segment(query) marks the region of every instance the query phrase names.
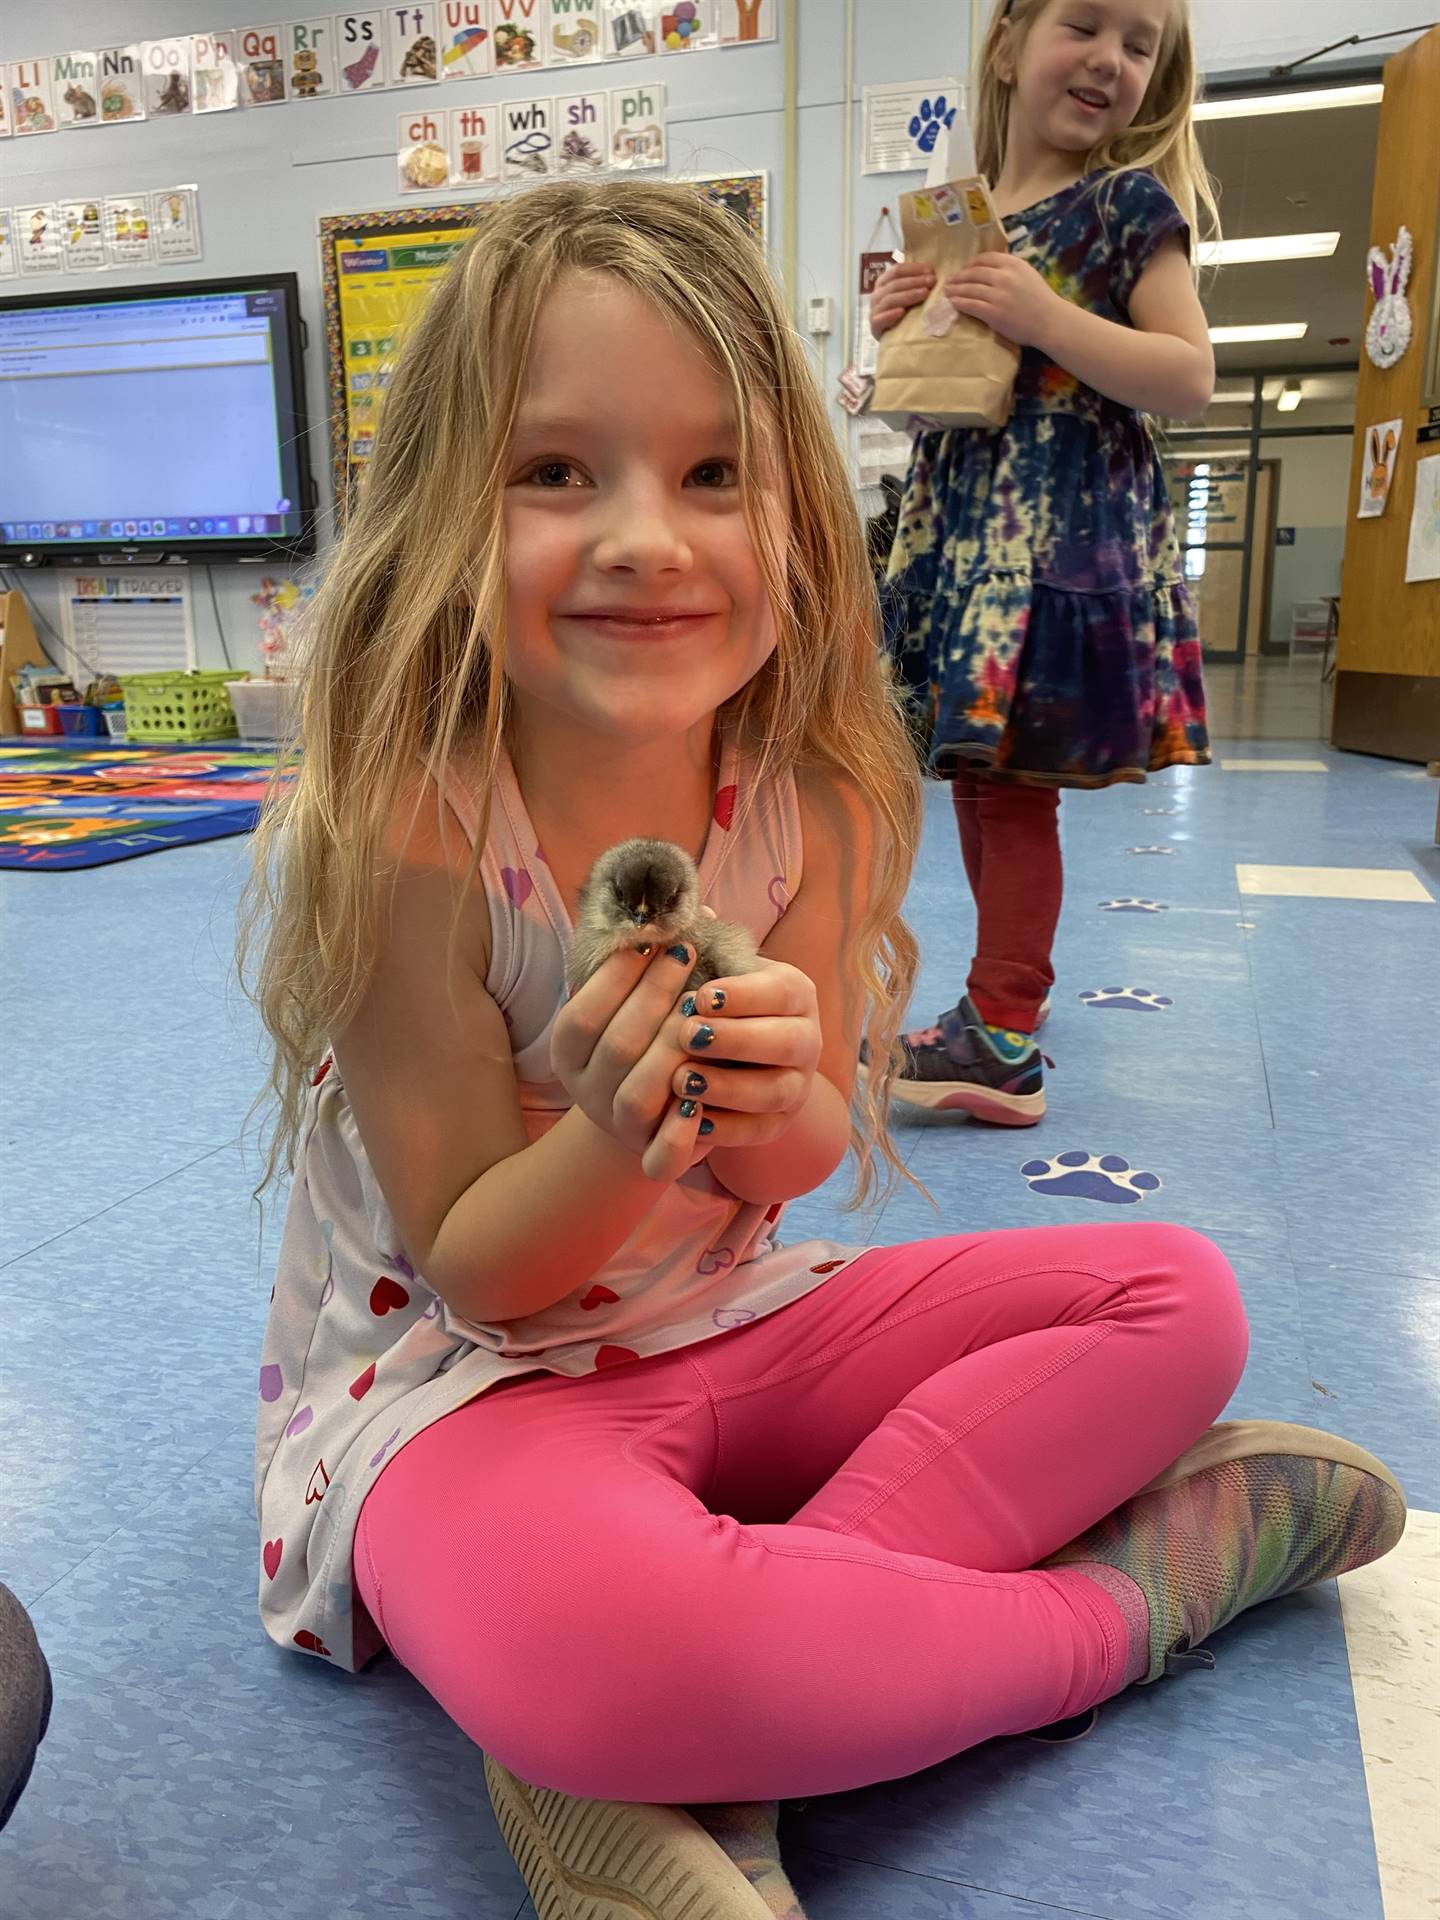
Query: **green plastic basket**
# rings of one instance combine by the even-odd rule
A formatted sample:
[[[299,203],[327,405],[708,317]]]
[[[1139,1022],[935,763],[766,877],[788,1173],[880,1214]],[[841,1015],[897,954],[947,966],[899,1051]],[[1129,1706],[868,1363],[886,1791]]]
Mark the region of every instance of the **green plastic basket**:
[[[233,670],[204,672],[168,672],[122,676],[121,681],[125,701],[126,737],[133,741],[202,741],[236,737],[239,729],[225,682],[234,677]]]

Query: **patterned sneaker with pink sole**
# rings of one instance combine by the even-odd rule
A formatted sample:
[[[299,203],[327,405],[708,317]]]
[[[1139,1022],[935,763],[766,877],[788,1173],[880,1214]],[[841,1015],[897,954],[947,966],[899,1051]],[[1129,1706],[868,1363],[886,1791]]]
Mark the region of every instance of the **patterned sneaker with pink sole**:
[[[1032,1036],[1015,1033],[993,1036],[967,995],[932,1027],[901,1035],[902,1065],[891,1085],[892,1098],[902,1103],[941,1112],[961,1111],[990,1124],[1017,1126],[1035,1125],[1045,1114],[1044,1059]]]

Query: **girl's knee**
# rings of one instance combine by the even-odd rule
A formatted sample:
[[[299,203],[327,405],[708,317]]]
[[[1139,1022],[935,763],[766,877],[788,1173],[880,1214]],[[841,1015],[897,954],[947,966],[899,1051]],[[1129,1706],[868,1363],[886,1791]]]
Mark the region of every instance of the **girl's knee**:
[[[1186,1343],[1196,1370],[1204,1369],[1227,1398],[1241,1377],[1248,1353],[1248,1325],[1239,1284],[1228,1258],[1210,1238],[1188,1227],[1165,1223],[1147,1229],[1147,1274],[1165,1288],[1171,1304],[1175,1337]]]

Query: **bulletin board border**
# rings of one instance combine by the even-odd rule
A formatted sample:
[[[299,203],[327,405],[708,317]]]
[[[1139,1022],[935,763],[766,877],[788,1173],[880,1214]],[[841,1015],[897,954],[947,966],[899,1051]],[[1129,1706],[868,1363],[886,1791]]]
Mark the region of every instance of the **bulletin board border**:
[[[769,176],[767,170],[744,170],[725,174],[685,175],[676,183],[708,189],[706,197],[720,205],[729,205],[732,198],[743,198],[746,206],[745,222],[762,247],[769,247]]]

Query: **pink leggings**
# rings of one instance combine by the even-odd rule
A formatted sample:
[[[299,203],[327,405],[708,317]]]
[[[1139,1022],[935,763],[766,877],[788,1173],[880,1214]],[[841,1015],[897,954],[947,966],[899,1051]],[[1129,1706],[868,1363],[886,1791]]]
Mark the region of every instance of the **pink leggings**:
[[[362,1507],[354,1559],[360,1594],[392,1650],[476,1743],[530,1782],[585,1797],[688,1804],[822,1795],[911,1774],[993,1736],[1046,1726],[1117,1692],[1127,1652],[1119,1607],[1082,1574],[1030,1570],[1161,1472],[1216,1419],[1240,1376],[1248,1338],[1233,1273],[1212,1243],[1178,1226],[1125,1223],[945,1237],[869,1252],[788,1308],[702,1343],[576,1379],[546,1374],[493,1389],[420,1433],[389,1464]]]

